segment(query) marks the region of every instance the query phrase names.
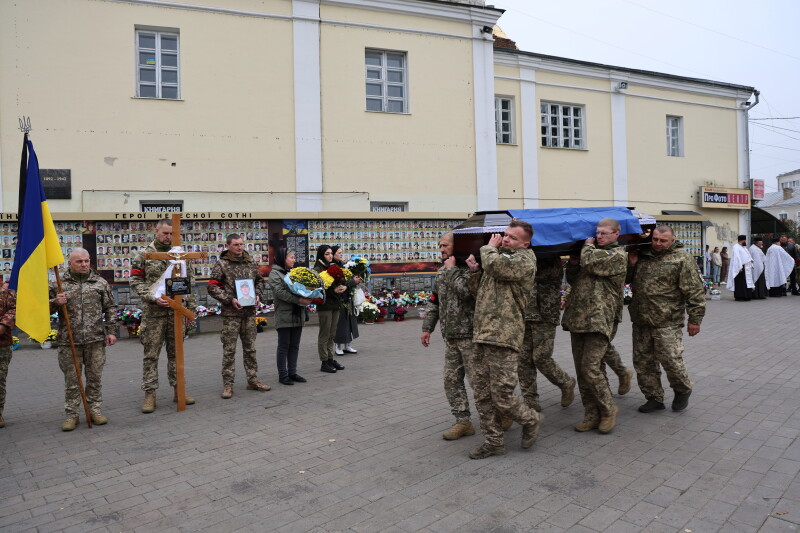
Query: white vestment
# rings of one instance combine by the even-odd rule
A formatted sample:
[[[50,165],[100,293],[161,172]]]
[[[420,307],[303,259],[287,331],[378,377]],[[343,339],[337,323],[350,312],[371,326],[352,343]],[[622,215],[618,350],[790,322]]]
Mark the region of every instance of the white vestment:
[[[765,268],[765,276],[767,288],[778,287],[785,284],[795,265],[794,259],[778,244],[774,244],[769,247],[766,255]]]
[[[750,254],[753,260],[753,279],[757,281],[761,275],[764,271],[765,257],[766,257],[763,251],[757,246],[754,244],[749,247]]]
[[[726,286],[731,291],[735,291],[734,279],[740,272],[744,268],[745,279],[747,288],[755,288],[753,276],[753,260],[749,252],[744,247],[737,243],[733,246],[730,261]]]

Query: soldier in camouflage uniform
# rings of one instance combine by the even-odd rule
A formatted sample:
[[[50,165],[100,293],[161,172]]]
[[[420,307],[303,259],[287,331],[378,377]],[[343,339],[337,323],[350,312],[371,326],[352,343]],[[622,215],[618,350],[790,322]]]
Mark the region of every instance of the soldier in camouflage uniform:
[[[536,380],[538,369],[552,383],[562,390],[561,406],[568,407],[573,401],[576,382],[552,359],[557,325],[560,321],[561,305],[561,291],[563,270],[560,258],[556,256],[538,260],[533,294],[529,300],[525,315],[525,335],[518,370],[520,389],[528,406],[541,413],[541,408]]]
[[[241,338],[243,354],[243,362],[247,378],[247,390],[268,391],[271,387],[258,381],[255,343],[257,334],[255,320],[257,308],[264,295],[264,283],[257,264],[244,249],[243,239],[239,234],[233,233],[227,236],[227,250],[220,255],[218,262],[214,265],[208,285],[208,293],[222,305],[223,324],[221,334],[221,339],[223,346],[222,371],[223,387],[222,398],[227,399],[233,395],[233,387],[235,372],[235,355],[237,338]],[[252,280],[256,291],[255,305],[241,306],[237,298],[236,284],[242,280]]]
[[[457,265],[453,252],[454,242],[452,233],[446,233],[440,240],[439,246],[444,264],[437,273],[434,283],[432,298],[427,307],[427,314],[423,322],[421,341],[423,346],[428,347],[430,343],[430,335],[435,329],[437,322],[441,322],[441,330],[445,343],[444,384],[445,393],[456,421],[452,427],[443,433],[443,439],[454,440],[466,435],[474,435],[465,383],[465,372],[473,351],[472,330],[475,302],[467,281],[469,270],[466,266]]]
[[[682,330],[685,314],[689,314],[687,329],[689,336],[698,335],[706,306],[703,283],[694,261],[675,240],[674,233],[669,226],[661,225],[654,230],[651,249],[629,254],[628,278],[632,283],[633,297],[628,307],[633,325],[633,360],[639,386],[647,400],[638,410],[645,413],[664,409],[664,391],[661,384],[659,365],[663,367],[675,394],[671,409],[678,411],[685,409],[692,391],[692,386],[682,356],[683,351]]]
[[[144,260],[144,253],[165,253],[171,249],[172,223],[171,219],[162,219],[156,224],[155,239],[135,256],[131,266],[130,286],[142,299],[142,319],[140,331],[140,338],[144,347],[143,366],[143,379],[141,387],[146,395],[141,409],[143,413],[152,413],[156,407],[156,390],[158,386],[158,360],[162,346],[166,344],[169,383],[174,389],[173,401],[177,402],[177,386],[175,355],[174,315],[166,299],[154,297],[154,286],[169,266],[169,260]],[[193,291],[184,301],[187,308],[192,310],[197,306]],[[194,287],[193,268],[187,267],[187,272],[192,290]],[[186,392],[185,403],[190,405],[195,403],[195,399]]]
[[[101,377],[106,358],[105,347],[116,343],[116,306],[110,286],[107,282],[91,270],[89,252],[82,248],[74,248],[69,255],[67,271],[62,275],[62,292],[58,292],[56,281],[50,283],[49,292],[51,313],[59,312],[59,322],[57,340],[59,365],[65,377],[65,399],[64,406],[66,418],[61,427],[62,431],[71,431],[78,427],[81,399],[67,324],[61,308],[66,304],[78,360],[85,373],[85,393],[89,408],[92,423],[96,425],[107,424],[108,418],[102,414]]]
[[[6,380],[12,353],[13,338],[12,331],[15,325],[16,305],[16,297],[14,292],[8,289],[8,287],[0,280],[0,320],[0,428],[5,427],[5,423],[2,415],[5,403],[6,393]]]
[[[482,271],[472,255],[466,261],[471,271],[470,282],[476,289],[476,304],[473,325],[473,341],[476,345],[467,369],[485,442],[468,456],[473,459],[481,459],[494,455],[502,455],[506,453],[501,419],[504,415],[523,426],[522,449],[530,448],[537,438],[542,416],[523,402],[514,392],[518,380],[517,373],[519,354],[523,344],[525,329],[525,311],[532,293],[536,266],[536,256],[529,248],[534,229],[526,222],[513,220],[503,235],[492,235],[488,245],[480,247]]]
[[[598,222],[596,245],[594,237],[587,239],[581,251],[579,264],[572,258],[567,268],[567,277],[572,289],[567,299],[562,323],[564,330],[570,331],[572,348],[579,388],[585,411],[584,420],[575,426],[576,431],[587,431],[597,428],[602,433],[609,433],[615,425],[618,408],[613,402],[610,388],[602,366],[603,359],[608,350],[621,317],[623,301],[623,291],[627,266],[627,253],[617,243],[620,227],[616,219],[606,218]]]

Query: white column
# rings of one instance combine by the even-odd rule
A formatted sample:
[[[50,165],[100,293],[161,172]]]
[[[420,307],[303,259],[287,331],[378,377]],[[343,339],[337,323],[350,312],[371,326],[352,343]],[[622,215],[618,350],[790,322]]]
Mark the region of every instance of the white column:
[[[750,188],[749,180],[750,176],[749,165],[748,112],[741,106],[746,102],[742,100],[737,100],[739,110],[736,111],[737,115],[737,166],[738,182],[736,187],[743,188]],[[750,235],[750,210],[739,210],[739,224],[738,233],[741,235]]]
[[[519,106],[522,159],[523,183],[523,205],[525,209],[534,209],[539,207],[539,185],[538,164],[539,130],[540,111],[536,99],[535,69],[521,67],[520,71],[521,87],[521,101]]]
[[[626,106],[625,95],[617,89],[619,80],[611,80],[611,89],[612,162],[613,170],[613,197],[615,206],[628,206],[628,179],[627,156],[627,139]]]
[[[476,180],[477,184],[477,211],[494,210],[498,209],[498,194],[497,171],[496,139],[494,119],[494,83],[493,40],[491,35],[482,33],[483,26],[473,26],[474,35],[483,39],[473,39],[473,59],[475,134]]]
[[[296,182],[296,211],[323,211],[323,185],[321,116],[320,29],[319,0],[292,0],[293,17],[300,17],[293,20],[294,95]]]

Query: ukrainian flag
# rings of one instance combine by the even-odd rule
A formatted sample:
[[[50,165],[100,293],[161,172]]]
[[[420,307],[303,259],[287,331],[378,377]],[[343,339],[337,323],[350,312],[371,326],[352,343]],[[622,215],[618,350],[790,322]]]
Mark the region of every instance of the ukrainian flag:
[[[33,339],[42,343],[50,331],[49,286],[48,274],[50,269],[63,263],[64,259],[40,179],[38,161],[31,141],[27,139],[28,157],[26,172],[21,175],[20,189],[25,191],[19,211],[19,230],[14,262],[9,284],[10,289],[15,290],[17,295],[17,306],[16,325]],[[22,167],[26,163],[23,156]]]

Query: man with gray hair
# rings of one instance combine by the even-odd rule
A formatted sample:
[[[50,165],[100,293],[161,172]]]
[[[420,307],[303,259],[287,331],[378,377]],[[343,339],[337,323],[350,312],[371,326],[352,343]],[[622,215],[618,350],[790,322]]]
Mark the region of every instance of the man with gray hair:
[[[62,277],[62,291],[58,292],[56,281],[50,283],[49,292],[51,313],[58,313],[59,327],[57,337],[59,365],[65,377],[65,407],[66,418],[60,429],[71,432],[77,427],[81,405],[77,376],[62,305],[66,304],[79,364],[85,371],[85,391],[92,422],[96,425],[106,424],[108,420],[102,413],[101,378],[105,359],[105,346],[116,344],[116,306],[109,284],[90,268],[90,255],[84,248],[74,248],[69,255],[67,268]]]
[[[627,278],[633,288],[633,297],[628,308],[633,324],[633,361],[638,383],[647,401],[638,410],[645,413],[664,409],[664,393],[660,378],[660,367],[664,368],[670,385],[675,393],[672,405],[673,411],[681,411],[687,407],[692,387],[682,356],[683,350],[682,330],[684,319],[688,313],[687,330],[690,336],[698,335],[706,306],[702,280],[692,257],[682,250],[682,244],[676,241],[673,230],[668,225],[660,225],[653,230],[651,250],[633,251],[628,252],[628,269]]]

